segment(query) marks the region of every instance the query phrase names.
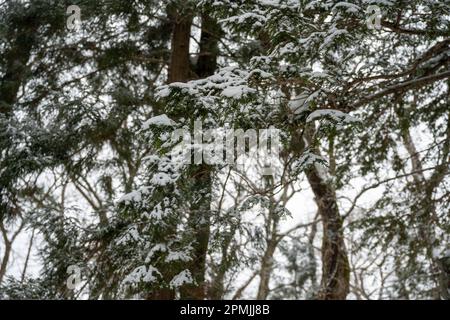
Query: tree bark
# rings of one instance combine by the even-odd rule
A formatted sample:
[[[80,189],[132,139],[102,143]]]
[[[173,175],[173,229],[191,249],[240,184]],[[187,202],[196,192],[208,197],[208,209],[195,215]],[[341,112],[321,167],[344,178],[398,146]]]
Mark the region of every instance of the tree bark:
[[[4,247],[5,245],[5,250],[3,254],[1,266],[0,264],[0,283],[2,283],[2,281],[6,273],[10,255],[12,247],[10,242],[6,240],[5,239]]]
[[[190,43],[192,16],[189,14],[183,14],[179,12],[174,8],[168,8],[168,14],[173,24],[173,30],[171,44],[171,55],[168,76],[168,83],[179,82],[186,82],[189,80],[191,72],[190,67],[189,51]]]
[[[318,299],[329,300],[345,300],[349,292],[349,284],[350,274],[348,257],[343,234],[343,222],[339,212],[335,193],[330,184],[321,177],[318,168],[314,167],[307,171],[306,175],[315,197],[318,208],[318,212],[321,218],[323,227],[322,250],[322,274],[321,289],[318,295]]]
[[[12,247],[13,243],[17,237],[23,229],[25,225],[24,221],[22,221],[20,225],[16,231],[12,234],[11,238],[8,238],[7,230],[6,229],[3,223],[4,222],[0,220],[0,229],[1,235],[3,239],[5,248],[0,266],[0,283],[1,283],[5,275],[7,270],[8,264],[12,250]]]

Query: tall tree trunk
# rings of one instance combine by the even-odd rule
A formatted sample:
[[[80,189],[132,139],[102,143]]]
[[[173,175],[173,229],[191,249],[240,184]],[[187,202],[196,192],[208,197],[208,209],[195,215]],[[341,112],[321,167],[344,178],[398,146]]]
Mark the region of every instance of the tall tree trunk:
[[[174,5],[169,5],[167,8],[167,14],[172,24],[171,54],[168,72],[168,83],[179,82],[186,82],[189,80],[191,72],[190,68],[189,51],[191,32],[192,16]],[[154,300],[171,300],[175,298],[175,290],[168,288],[162,288],[151,292],[147,297],[147,299]],[[168,270],[160,270],[166,282],[169,282],[174,275]],[[167,233],[176,233],[176,227],[175,227]]]
[[[314,199],[318,208],[318,214],[322,222],[322,227],[323,231],[321,252],[322,268],[322,276],[320,289],[317,294],[317,298],[323,300],[344,300],[348,296],[350,285],[350,268],[347,251],[344,240],[343,229],[343,221],[340,215],[335,191],[333,186],[320,166],[316,164],[307,169],[305,173],[314,195]],[[290,152],[294,155],[300,156],[307,147],[311,148],[315,154],[320,155],[319,149],[314,146],[313,137],[315,128],[307,126],[306,128],[291,128],[292,139],[290,143]],[[332,151],[330,147],[330,157],[333,158]]]
[[[350,269],[347,251],[344,240],[343,229],[343,221],[340,215],[335,191],[333,186],[326,176],[325,168],[321,168],[319,164],[316,164],[306,171],[307,178],[313,192],[318,209],[318,213],[322,221],[323,232],[321,254],[322,252],[322,273],[321,286],[317,298],[324,300],[345,300],[349,292]],[[307,128],[304,141],[312,147],[313,128]],[[319,155],[319,150],[315,148],[315,153]]]
[[[189,226],[193,231],[194,242],[193,247],[193,258],[188,267],[194,280],[194,284],[186,286],[180,290],[182,299],[204,299],[206,295],[205,277],[206,267],[206,261],[210,232],[211,193],[212,189],[211,167],[205,164],[201,164],[192,168],[192,192],[195,196],[190,208],[189,217]],[[169,17],[173,22],[173,32],[171,44],[171,58],[169,68],[168,83],[177,82],[187,82],[194,73],[191,69],[189,54],[189,48],[191,32],[192,15],[186,12],[180,13],[174,8],[168,8]],[[218,36],[220,29],[216,21],[204,14],[202,18],[202,27],[200,43],[200,51],[195,72],[198,77],[206,77],[213,74],[217,66],[218,44]],[[152,294],[150,298],[155,299],[174,299],[174,294],[173,290],[164,289]]]
[[[194,197],[190,210],[189,225],[194,232],[193,259],[189,266],[189,269],[195,282],[193,285],[186,286],[181,292],[182,299],[195,299],[204,300],[207,294],[207,288],[205,284],[206,260],[210,235],[210,229],[212,190],[212,167],[204,163],[193,168],[192,180],[193,178],[192,190]],[[218,45],[220,31],[220,27],[214,19],[203,13],[202,21],[200,45],[200,49],[196,67],[196,73],[198,77],[203,78],[212,75],[215,71],[217,67]]]

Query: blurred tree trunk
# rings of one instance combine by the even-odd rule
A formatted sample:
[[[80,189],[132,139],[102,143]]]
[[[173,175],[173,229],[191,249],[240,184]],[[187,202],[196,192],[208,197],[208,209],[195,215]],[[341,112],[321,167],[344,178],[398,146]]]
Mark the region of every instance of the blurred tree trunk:
[[[2,281],[7,272],[8,264],[12,251],[12,246],[18,235],[21,233],[25,226],[25,223],[23,219],[19,226],[14,232],[12,232],[11,238],[8,238],[8,232],[3,222],[3,221],[0,220],[0,231],[4,244],[4,251],[2,257],[2,259],[0,265],[0,285]]]
[[[450,114],[447,121],[446,128],[446,139],[442,146],[440,157],[440,162],[432,172],[430,178],[427,178],[424,173],[424,165],[410,131],[411,124],[410,116],[407,111],[398,104],[395,109],[400,125],[400,133],[403,144],[409,155],[411,166],[413,172],[412,177],[416,187],[417,197],[421,200],[418,207],[413,208],[412,212],[415,220],[418,225],[418,229],[425,248],[427,258],[431,264],[430,274],[435,275],[431,277],[436,284],[433,294],[434,299],[450,299],[448,273],[445,266],[445,258],[435,256],[434,251],[436,244],[436,224],[439,220],[436,210],[436,203],[434,199],[434,194],[437,188],[443,180],[449,170],[448,165],[448,158],[450,154]],[[400,95],[395,98],[401,99]]]
[[[276,238],[276,234],[273,234],[269,240],[261,262],[261,266],[259,274],[260,278],[260,281],[257,294],[257,300],[266,300],[269,293],[269,284],[272,272],[273,266],[273,257],[278,244],[278,242]]]
[[[1,41],[9,42],[10,48],[4,56],[5,64],[5,72],[0,82],[0,114],[10,115],[12,111],[13,106],[16,102],[18,93],[20,88],[24,83],[27,77],[28,69],[27,65],[31,54],[32,49],[36,42],[37,38],[36,34],[39,25],[36,17],[32,16],[22,16],[21,26],[16,29],[15,26],[11,26],[7,32],[8,39],[4,39]]]
[[[198,77],[202,78],[213,74],[217,67],[218,45],[220,29],[216,21],[205,14],[202,15],[202,25],[199,56],[195,70],[191,70],[191,65],[189,57],[189,48],[191,33],[192,15],[187,12],[182,13],[173,8],[169,8],[169,17],[173,24],[173,32],[171,44],[171,55],[168,78],[168,83],[177,82],[187,82],[196,73]],[[193,260],[188,266],[195,283],[182,288],[180,292],[182,299],[204,299],[206,295],[205,277],[206,267],[206,257],[208,250],[210,231],[211,194],[212,188],[211,167],[205,164],[201,164],[192,168],[192,194],[194,195],[189,212],[189,226],[193,232]],[[174,290],[165,289],[157,292],[149,298],[153,299],[174,299]]]
[[[167,8],[167,14],[172,26],[171,53],[168,71],[168,83],[179,82],[188,82],[191,73],[190,68],[189,51],[191,32],[192,16],[181,11],[174,5],[169,5]],[[163,288],[161,289],[155,290],[148,295],[146,299],[155,300],[170,300],[175,299],[175,291],[169,288]],[[168,283],[174,275],[170,270],[161,270],[161,272]],[[176,230],[176,226],[174,226],[172,231],[168,232],[175,234]]]
[[[17,101],[18,94],[21,86],[25,85],[28,75],[28,64],[33,47],[37,40],[38,20],[32,13],[17,17],[14,24],[8,23],[8,27],[4,34],[5,38],[0,40],[6,45],[9,44],[9,48],[2,58],[5,66],[4,73],[0,80],[0,117],[10,118],[12,114],[14,105]],[[4,217],[14,215],[15,211],[14,206],[10,205],[15,201],[15,196],[11,189],[16,177],[6,172],[6,176],[0,178],[2,186],[0,186],[0,222]],[[0,140],[3,150],[3,156],[8,157],[10,147],[10,142],[7,137],[3,142]],[[4,201],[5,198],[9,200]]]
[[[0,267],[0,285],[6,273],[9,260],[11,252],[12,247],[11,244],[5,236],[4,239],[4,251]]]
[[[270,201],[269,210],[266,223],[265,222],[266,236],[266,240],[265,238],[266,245],[264,253],[261,261],[261,265],[259,273],[260,280],[256,300],[266,300],[270,292],[269,286],[273,270],[274,262],[274,254],[280,241],[282,240],[282,236],[279,233],[279,225],[281,217],[277,209],[281,207],[285,207],[290,198],[288,195],[288,184],[286,181],[282,181],[283,186],[283,190],[280,200],[276,199],[273,189],[273,176],[265,176],[265,185],[270,191]]]

